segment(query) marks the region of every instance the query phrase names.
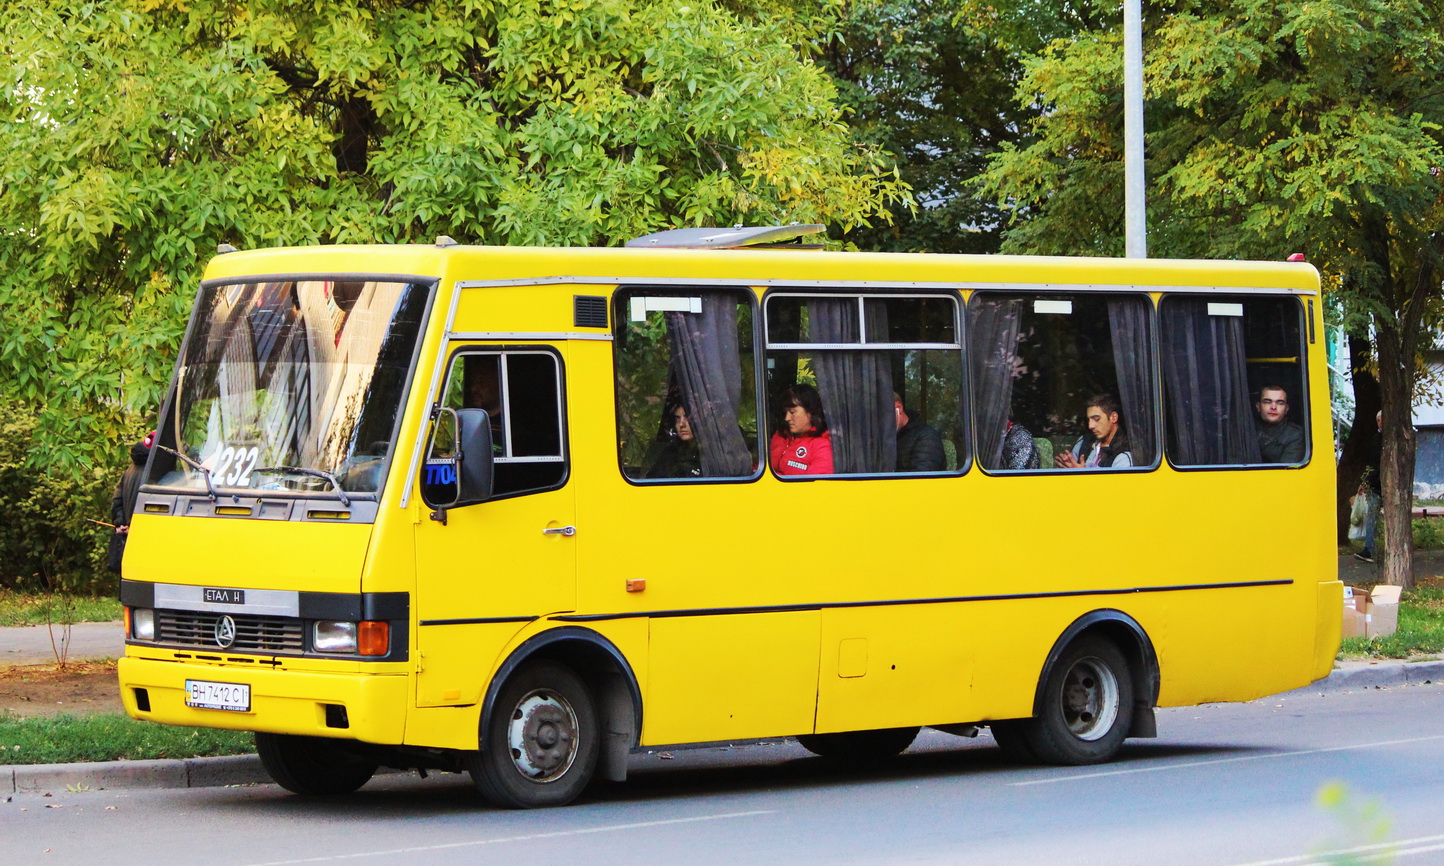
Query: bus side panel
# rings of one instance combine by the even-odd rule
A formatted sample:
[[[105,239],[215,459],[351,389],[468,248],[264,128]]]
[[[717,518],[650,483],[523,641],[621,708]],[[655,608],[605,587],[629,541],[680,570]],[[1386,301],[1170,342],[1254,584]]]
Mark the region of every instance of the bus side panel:
[[[1249,700],[1306,685],[1312,666],[1309,658],[1315,642],[1314,609],[1318,583],[1302,583],[1291,585],[1210,590],[1181,594],[1168,641],[1156,645],[1162,674],[1159,706],[1184,706],[1212,702]]]
[[[540,622],[522,631],[498,623],[483,634],[464,627],[437,627],[456,630],[446,635],[449,649],[444,656],[447,663],[466,668],[465,675],[476,681],[477,697],[473,703],[461,706],[415,707],[410,710],[406,726],[406,745],[474,751],[477,747],[482,704],[497,670],[510,658],[518,646],[554,627],[555,623]],[[646,619],[634,618],[605,623],[591,629],[617,648],[639,684],[646,682],[647,624]],[[425,665],[433,658],[429,655],[421,661]],[[503,640],[493,646],[490,642],[499,637]]]
[[[425,648],[419,655],[417,667],[416,707],[478,704],[491,674],[500,664],[500,655],[520,629],[519,623],[506,623],[469,623],[421,625],[422,634],[417,643]]]
[[[817,611],[655,618],[650,622],[650,669],[646,688],[642,743],[648,745],[788,735],[811,732],[814,724],[820,615]]]

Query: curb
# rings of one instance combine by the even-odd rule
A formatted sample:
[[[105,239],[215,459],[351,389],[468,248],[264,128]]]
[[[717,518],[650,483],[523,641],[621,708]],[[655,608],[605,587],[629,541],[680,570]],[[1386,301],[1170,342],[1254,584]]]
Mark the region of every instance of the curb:
[[[1363,690],[1425,685],[1444,682],[1444,659],[1416,662],[1390,662],[1386,663],[1348,662],[1337,668],[1327,677],[1304,687],[1281,693],[1280,696],[1304,696],[1314,694],[1328,694]]]
[[[257,755],[232,756],[183,759],[131,760],[103,762],[0,766],[0,793],[37,793],[49,790],[124,789],[144,788],[155,789],[215,787],[271,782]]]
[[[35,793],[62,788],[77,792],[93,789],[156,789],[199,788],[272,783],[258,756],[254,754],[222,757],[81,763],[0,766],[0,794]],[[1346,662],[1327,677],[1306,686],[1272,696],[1303,696],[1444,683],[1444,659],[1420,662]]]

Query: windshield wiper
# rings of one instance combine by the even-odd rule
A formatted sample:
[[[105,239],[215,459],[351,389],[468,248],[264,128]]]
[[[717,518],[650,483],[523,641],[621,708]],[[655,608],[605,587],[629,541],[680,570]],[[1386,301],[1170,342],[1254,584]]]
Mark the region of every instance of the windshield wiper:
[[[340,483],[333,474],[320,470],[299,467],[285,466],[256,468],[252,472],[263,473],[280,473],[297,474],[322,478],[328,481],[339,497],[343,505],[349,507],[350,501]]]
[[[173,455],[189,466],[199,470],[202,475],[206,485],[209,497],[214,504],[218,497],[215,487],[212,482],[210,470],[201,463],[174,449],[157,443],[153,446]]]

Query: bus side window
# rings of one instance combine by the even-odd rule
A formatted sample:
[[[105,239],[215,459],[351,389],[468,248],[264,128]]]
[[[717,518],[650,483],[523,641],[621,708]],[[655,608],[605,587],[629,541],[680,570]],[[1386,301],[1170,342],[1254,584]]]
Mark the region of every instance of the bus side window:
[[[623,475],[632,480],[679,481],[754,477],[758,465],[753,313],[749,294],[738,291],[645,289],[639,288],[617,293],[615,348],[618,452]]]
[[[770,449],[774,472],[779,475],[914,473],[918,474],[952,474],[966,469],[969,453],[964,427],[962,350],[958,299],[955,294],[860,295],[771,293],[767,299],[767,367],[770,414]],[[799,409],[807,416],[807,424],[798,427]]]
[[[1242,465],[1297,465],[1306,462],[1308,450],[1305,353],[1302,304],[1294,297],[1169,295],[1159,305],[1167,444],[1171,463],[1182,466]]]
[[[1151,351],[1152,306],[1146,294],[1011,294],[977,290],[968,303],[969,355],[979,463],[990,471],[1046,471],[1075,462],[1087,468],[1152,467],[1158,461],[1154,397],[1155,369]],[[1090,405],[1102,402],[1107,423],[1104,442],[1096,434],[1104,425],[1089,426]]]
[[[491,423],[494,461],[493,498],[556,488],[564,484],[566,473],[559,360],[546,351],[479,352],[460,353],[453,361],[444,393],[443,407],[486,409]]]

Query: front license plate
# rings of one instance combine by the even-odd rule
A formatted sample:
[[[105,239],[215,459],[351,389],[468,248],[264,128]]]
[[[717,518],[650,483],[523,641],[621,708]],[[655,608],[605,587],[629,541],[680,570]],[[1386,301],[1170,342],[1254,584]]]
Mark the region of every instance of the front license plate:
[[[250,712],[250,685],[194,680],[186,680],[186,703],[188,707],[243,712]]]

